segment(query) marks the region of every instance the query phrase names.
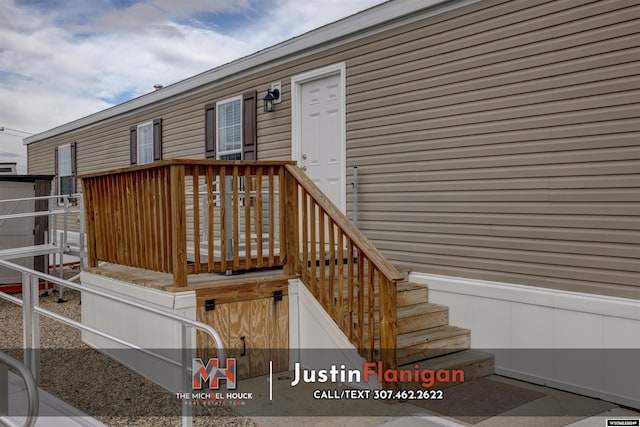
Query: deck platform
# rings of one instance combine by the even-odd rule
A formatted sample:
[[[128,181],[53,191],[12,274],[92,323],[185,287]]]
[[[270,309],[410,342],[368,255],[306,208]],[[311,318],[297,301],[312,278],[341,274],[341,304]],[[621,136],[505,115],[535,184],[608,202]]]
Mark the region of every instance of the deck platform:
[[[248,270],[237,274],[229,275],[218,273],[205,273],[188,275],[187,286],[181,287],[174,287],[171,273],[164,273],[116,264],[104,264],[98,267],[84,267],[83,271],[126,282],[169,292],[201,291],[205,289],[222,288],[253,284],[280,279],[285,280],[297,277],[284,275],[282,268],[274,268],[255,270]]]

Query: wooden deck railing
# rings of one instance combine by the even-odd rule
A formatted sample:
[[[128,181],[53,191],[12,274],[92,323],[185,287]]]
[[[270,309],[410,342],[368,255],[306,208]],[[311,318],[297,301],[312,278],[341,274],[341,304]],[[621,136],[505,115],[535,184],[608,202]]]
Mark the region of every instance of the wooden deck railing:
[[[96,266],[99,260],[173,274],[174,286],[186,286],[188,273],[219,272],[282,265],[280,250],[282,200],[280,196],[285,162],[251,162],[180,160],[170,160],[142,166],[83,176],[83,191],[85,199],[88,253],[88,266]]]
[[[83,176],[89,266],[97,266],[99,260],[173,274],[174,286],[186,286],[188,273],[219,272],[282,265],[286,274],[297,275],[367,360],[382,360],[384,370],[397,368],[396,347],[396,282],[403,279],[402,275],[292,161],[222,161],[170,160],[130,168]]]

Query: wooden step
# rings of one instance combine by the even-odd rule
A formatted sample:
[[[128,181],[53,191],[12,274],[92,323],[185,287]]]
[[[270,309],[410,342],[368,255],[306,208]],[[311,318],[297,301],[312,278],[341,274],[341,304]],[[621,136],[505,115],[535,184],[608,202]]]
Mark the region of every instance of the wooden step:
[[[429,369],[433,370],[446,369],[461,369],[464,373],[464,381],[466,382],[493,374],[495,367],[493,354],[478,350],[464,350],[462,351],[441,356],[400,366],[399,369],[407,369],[416,370]],[[424,389],[423,385],[415,382],[399,383],[401,389],[414,389],[412,390]],[[437,382],[431,387],[435,389],[443,388],[454,384]]]
[[[397,307],[397,330],[398,335],[431,328],[448,325],[448,307],[442,305],[430,303],[422,303],[401,307]],[[364,322],[363,330],[367,332],[369,323],[367,305],[365,308],[363,320]],[[376,321],[374,332],[377,337],[379,322]],[[354,326],[357,326],[357,317],[354,321]],[[375,317],[377,320],[379,316],[376,311]]]
[[[402,282],[397,285],[397,307],[404,307],[428,302],[428,290],[425,286],[416,284],[409,282]],[[365,313],[368,308],[368,290],[365,288],[364,299]],[[347,307],[348,303],[347,290],[346,286],[343,295],[344,295],[343,302],[343,307]],[[378,291],[376,287],[375,292],[375,305],[378,306]],[[334,294],[334,302],[336,309],[337,307],[338,299]],[[358,304],[354,301],[354,306]],[[401,316],[399,312],[397,316]]]
[[[447,354],[469,349],[470,345],[470,330],[448,325],[444,325],[437,327],[409,332],[410,333],[399,333],[397,338],[398,364],[401,365],[436,357]]]
[[[397,285],[397,306],[399,307],[411,305],[428,302],[428,291],[427,287],[413,283],[409,282],[402,282]]]
[[[398,335],[421,330],[447,325],[448,323],[448,307],[442,305],[430,303],[421,303],[412,305],[399,307],[397,309],[397,315]]]

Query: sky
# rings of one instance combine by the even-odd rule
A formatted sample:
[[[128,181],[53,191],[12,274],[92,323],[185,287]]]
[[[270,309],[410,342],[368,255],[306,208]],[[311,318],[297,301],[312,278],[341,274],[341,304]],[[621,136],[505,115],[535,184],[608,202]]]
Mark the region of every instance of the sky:
[[[18,173],[26,173],[26,151],[22,144],[22,138],[80,118],[152,91],[155,84],[168,85],[234,60],[378,4],[384,0],[0,0],[0,130],[0,162],[18,162]]]

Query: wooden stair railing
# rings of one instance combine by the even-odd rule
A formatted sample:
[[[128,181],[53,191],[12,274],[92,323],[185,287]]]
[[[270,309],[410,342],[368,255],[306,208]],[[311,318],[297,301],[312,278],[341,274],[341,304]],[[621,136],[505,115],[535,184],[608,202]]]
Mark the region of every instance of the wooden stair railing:
[[[379,356],[383,370],[397,369],[397,286],[397,282],[404,279],[404,275],[399,272],[368,239],[332,202],[301,169],[288,163],[285,167],[284,189],[285,210],[284,231],[285,256],[284,265],[285,274],[298,274],[303,282],[359,351],[361,355],[370,361],[376,361],[376,340],[379,344]],[[394,387],[394,384],[385,384],[385,387]]]

